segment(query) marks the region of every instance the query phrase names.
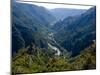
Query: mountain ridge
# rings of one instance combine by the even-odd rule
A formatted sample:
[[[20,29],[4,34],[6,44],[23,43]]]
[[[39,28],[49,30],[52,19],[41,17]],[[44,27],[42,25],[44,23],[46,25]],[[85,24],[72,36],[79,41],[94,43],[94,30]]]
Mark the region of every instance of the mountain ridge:
[[[78,70],[82,70],[95,69],[96,67],[96,7],[94,7],[86,11],[82,14],[83,13],[76,15],[72,16],[74,15],[64,16],[67,18],[59,20],[55,24],[56,19],[53,17],[54,15],[43,7],[42,7],[35,5],[30,4],[18,3],[14,2],[12,6],[12,13],[11,11],[12,17],[12,74],[20,74],[31,73],[50,72],[67,71]]]
[[[74,43],[76,39],[77,44],[78,42],[78,38],[80,38],[82,42],[82,39],[84,39],[83,43],[84,43],[84,42],[87,36],[88,44],[90,41],[88,40],[91,40],[92,43],[92,40],[96,39],[95,36],[96,28],[95,24],[96,26],[96,15],[95,17],[96,13],[95,7],[92,8],[88,10],[88,11],[81,15],[77,18],[77,17],[73,19],[75,19],[74,22],[73,22],[68,25],[67,24],[65,19],[65,26],[64,24],[65,27],[62,26],[58,28],[61,28],[56,32],[55,37],[56,41],[61,44],[61,42],[63,46],[68,50],[69,49],[70,50],[74,50],[76,49],[72,47],[76,47],[78,46],[74,46],[76,45]],[[83,47],[83,44],[82,45],[78,47],[83,48],[81,47]],[[66,43],[65,41],[66,39]],[[85,43],[84,45],[86,45]],[[64,37],[61,37],[62,36]],[[57,38],[58,37],[60,38]],[[75,55],[75,52],[74,53]]]
[[[60,20],[62,20],[70,16],[76,16],[85,12],[87,10],[85,9],[79,9],[69,8],[71,9],[67,8],[57,8],[49,10],[52,11],[50,12],[54,14],[53,15],[57,18],[58,22]]]

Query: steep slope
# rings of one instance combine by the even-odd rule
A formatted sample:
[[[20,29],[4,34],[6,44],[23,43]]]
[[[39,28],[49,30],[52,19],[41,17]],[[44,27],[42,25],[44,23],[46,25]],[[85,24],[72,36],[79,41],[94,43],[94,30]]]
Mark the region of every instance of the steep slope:
[[[32,42],[38,46],[38,47],[43,48],[47,48],[47,41],[45,37],[43,37],[42,33],[35,31],[35,32],[31,29],[29,29],[25,27],[20,27],[22,26],[17,27],[13,26],[17,29],[15,30],[14,28],[12,31],[12,52],[14,53],[12,53],[14,57],[16,54],[19,50],[19,49],[24,48],[31,44]]]
[[[12,51],[13,57],[18,51],[17,50],[21,48],[24,48],[25,46],[25,42],[20,33],[18,29],[14,26],[12,26]]]
[[[85,12],[87,10],[83,9],[73,9],[69,8],[71,9],[67,8],[54,8],[56,9],[52,9],[50,10],[57,19],[58,21],[61,20],[62,20],[70,16],[76,16]]]
[[[96,42],[95,44],[96,36],[96,8],[94,7],[90,9],[84,13],[80,15],[70,16],[65,18],[65,19],[58,22],[52,28],[48,26],[56,20],[53,18],[51,13],[43,7],[40,7],[35,5],[20,3],[16,3],[15,1],[15,4],[11,7],[13,8],[12,13],[12,53],[14,57],[12,59],[12,74],[18,74],[46,72],[64,71],[77,70],[82,70],[95,69],[96,67]],[[72,54],[72,57],[69,56]]]
[[[43,25],[47,25],[51,23],[56,20],[54,16],[49,12],[51,11],[47,11],[49,10],[43,7],[32,4],[23,3],[15,2],[14,2],[12,6],[14,7],[13,11],[16,16],[20,15],[19,16],[20,19],[20,16],[24,15],[25,16],[30,16],[30,20],[31,19],[35,18],[35,20],[39,20],[37,21]],[[17,10],[16,11],[16,9],[17,9]],[[41,12],[41,13],[40,14],[40,12]],[[19,13],[21,14],[18,14]]]
[[[17,55],[14,59],[13,57],[12,68],[12,73],[15,74],[19,74],[32,73],[47,72],[63,71],[69,71],[78,70],[82,70],[95,69],[96,67],[96,55],[95,48],[96,50],[96,45],[94,42],[93,44],[89,46],[90,47],[84,49],[82,53],[81,51],[81,54],[76,57],[72,58],[65,58],[64,56],[60,57],[49,57],[46,52],[45,50],[41,49],[40,49],[37,47],[33,45],[33,47],[32,48],[28,47],[28,48],[21,49],[21,52],[17,54]],[[30,50],[28,49],[31,49],[31,52],[29,52]]]
[[[39,47],[44,48],[45,46],[45,48],[47,47],[46,38],[47,36],[45,35],[49,32],[48,25],[50,22],[51,24],[53,20],[54,21],[55,18],[49,13],[49,11],[42,7],[41,7],[34,5],[21,3],[13,2],[12,9],[12,45],[13,43],[12,47],[12,51],[13,53],[11,54],[16,54],[20,48],[26,47],[27,46],[33,42],[34,43]]]
[[[56,32],[55,33],[55,38],[58,43],[63,47],[67,49],[68,51],[72,51],[72,56],[75,56],[80,53],[80,51],[87,47],[92,43],[94,42],[92,41],[96,39],[96,8],[94,7],[88,10],[88,11],[81,15],[75,18],[76,17],[71,17],[73,18],[71,22],[71,19],[68,20],[68,18],[64,20],[63,24],[61,23],[62,26],[58,28],[60,29]]]
[[[56,31],[56,32],[60,30],[68,25],[69,25],[76,21],[76,19],[78,19],[80,15],[76,15],[78,16],[69,16],[63,20],[60,20],[54,24],[51,28],[52,30]]]

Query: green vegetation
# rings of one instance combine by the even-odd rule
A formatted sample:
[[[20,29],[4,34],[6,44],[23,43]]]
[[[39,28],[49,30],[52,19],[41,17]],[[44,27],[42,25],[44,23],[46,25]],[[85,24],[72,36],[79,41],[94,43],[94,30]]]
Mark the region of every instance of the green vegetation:
[[[21,73],[19,74],[25,73],[50,72],[61,71],[78,70],[82,70],[95,69],[96,67],[96,50],[95,43],[94,43],[96,39],[96,9],[95,7],[91,8],[85,12],[83,14],[69,17],[65,16],[64,15],[65,19],[62,19],[55,23],[54,23],[56,20],[55,15],[48,10],[43,7],[42,7],[35,5],[13,2],[12,9],[13,9],[12,14],[12,58],[12,73],[15,74]]]
[[[33,45],[31,50],[28,50],[31,48],[29,47],[19,50],[20,51],[12,61],[12,73],[14,74],[19,73],[23,74],[21,73],[30,73],[45,72],[50,72],[61,71],[76,70],[82,70],[91,69],[95,69],[96,67],[96,59],[95,48],[95,44],[93,44],[87,48],[80,53],[81,54],[75,57],[67,58],[63,57],[65,56],[60,56],[50,57],[44,50],[39,48],[35,46],[34,47]]]

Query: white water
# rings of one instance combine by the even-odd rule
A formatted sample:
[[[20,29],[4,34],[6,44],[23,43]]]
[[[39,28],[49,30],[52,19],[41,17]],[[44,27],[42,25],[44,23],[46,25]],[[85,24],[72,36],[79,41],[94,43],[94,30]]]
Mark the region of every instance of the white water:
[[[48,46],[54,50],[56,51],[55,55],[60,56],[60,52],[61,53],[59,49],[57,47],[53,46],[49,43],[48,42]]]
[[[60,52],[59,48],[58,48],[54,46],[49,43],[48,42],[48,46],[52,49],[56,51],[55,55],[60,56],[61,52]],[[49,35],[49,39],[54,41],[56,44],[56,42],[53,36],[54,34],[55,33],[50,33]]]

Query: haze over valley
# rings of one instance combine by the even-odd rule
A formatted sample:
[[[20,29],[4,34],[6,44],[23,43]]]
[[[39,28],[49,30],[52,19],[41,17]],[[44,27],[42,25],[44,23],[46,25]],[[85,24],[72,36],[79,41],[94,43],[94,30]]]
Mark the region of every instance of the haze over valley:
[[[63,71],[75,70],[94,69],[96,68],[96,47],[95,49],[96,42],[95,44],[96,38],[96,8],[95,6],[91,6],[91,8],[86,9],[66,8],[60,8],[48,9],[42,6],[40,6],[33,4],[22,3],[14,1],[13,0],[12,7],[12,73],[29,73],[44,72]]]

